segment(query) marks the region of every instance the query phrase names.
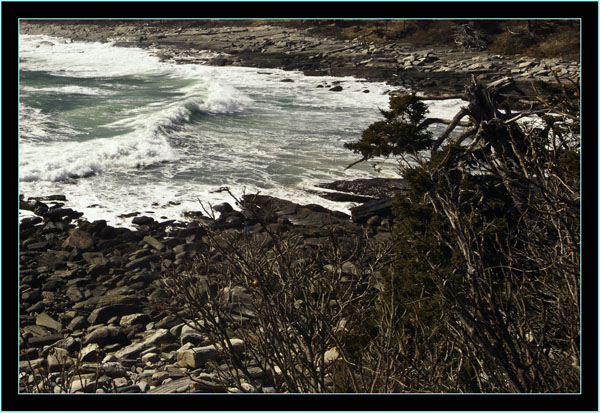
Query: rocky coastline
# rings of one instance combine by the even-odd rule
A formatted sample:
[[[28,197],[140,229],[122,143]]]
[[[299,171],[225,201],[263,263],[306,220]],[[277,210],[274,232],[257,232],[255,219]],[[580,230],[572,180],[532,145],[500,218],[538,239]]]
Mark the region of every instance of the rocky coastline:
[[[42,34],[66,39],[70,41],[113,42],[119,46],[148,48],[163,60],[178,63],[192,63],[222,66],[227,65],[302,71],[306,75],[352,76],[370,81],[387,82],[392,88],[413,90],[430,95],[455,95],[462,92],[466,83],[474,76],[489,81],[505,76],[512,76],[522,90],[528,90],[532,79],[552,81],[554,72],[571,77],[579,77],[579,62],[557,58],[539,59],[523,56],[503,56],[484,51],[439,46],[417,47],[405,42],[391,40],[384,43],[373,43],[357,37],[353,40],[325,37],[310,30],[252,21],[224,21],[219,24],[201,20],[165,23],[158,21],[90,21],[85,22],[51,21],[21,21],[20,34]]]
[[[62,195],[46,197],[20,200],[20,209],[29,213],[21,219],[19,251],[20,392],[93,393],[131,393],[234,392],[236,388],[224,386],[217,378],[216,368],[222,361],[214,344],[192,327],[193,321],[184,309],[174,312],[166,309],[177,305],[176,299],[168,294],[165,284],[165,272],[190,270],[194,257],[200,254],[216,254],[206,231],[224,236],[238,233],[268,238],[265,229],[244,205],[238,211],[227,203],[214,206],[217,218],[195,211],[188,222],[158,221],[140,214],[132,218],[133,229],[111,227],[103,220],[88,222],[83,214],[65,206],[69,201]],[[342,235],[365,236],[382,241],[388,239],[393,221],[390,211],[392,192],[403,189],[401,179],[382,182],[360,180],[352,183],[340,182],[325,185],[343,191],[357,191],[371,187],[371,192],[362,194],[374,198],[352,210],[353,217],[315,205],[301,205],[268,196],[253,196],[249,202],[267,212],[262,218],[270,232],[300,235],[306,248],[314,248],[326,242],[330,230]],[[237,292],[242,303],[245,292],[241,287]],[[262,372],[256,367],[256,379],[260,381]],[[260,391],[269,392],[268,382]],[[380,190],[372,192],[375,183]],[[243,341],[237,344],[243,352]],[[65,380],[70,371],[72,380]]]
[[[87,221],[83,214],[68,207],[68,200],[61,195],[38,198],[20,198],[20,208],[29,215],[19,220],[19,325],[20,392],[116,393],[173,393],[194,392],[223,393],[236,391],[218,380],[216,369],[222,364],[215,344],[190,326],[189,313],[166,311],[169,306],[177,304],[164,289],[164,274],[167,270],[188,271],[195,256],[212,253],[206,231],[267,235],[243,206],[217,205],[218,218],[210,217],[203,210],[190,213],[188,222],[160,220],[134,213],[131,222],[136,229],[111,227],[105,220]],[[555,72],[574,76],[579,74],[579,63],[555,59],[509,58],[482,52],[432,48],[415,49],[403,44],[372,45],[367,42],[323,38],[302,30],[270,25],[252,25],[212,26],[193,22],[166,26],[151,22],[71,23],[21,21],[20,32],[24,34],[43,34],[78,41],[112,41],[124,46],[148,48],[166,61],[215,65],[231,65],[300,70],[309,75],[354,76],[372,81],[387,81],[391,90],[406,88],[437,95],[454,95],[461,92],[472,75],[490,80],[509,74],[524,89],[533,79],[550,80]],[[303,205],[266,196],[255,197],[252,202],[271,212],[264,219],[271,230],[279,233],[292,232],[301,236],[306,246],[317,246],[325,242],[328,231],[334,229],[341,234],[365,235],[382,242],[390,237],[392,197],[407,190],[402,179],[376,179],[322,184],[322,196],[341,201],[359,203],[350,216],[315,205]],[[64,371],[78,372],[72,381],[66,382]],[[260,382],[262,372],[256,368],[256,379]],[[264,383],[262,391],[270,392],[269,383]],[[243,352],[243,341],[237,344]]]

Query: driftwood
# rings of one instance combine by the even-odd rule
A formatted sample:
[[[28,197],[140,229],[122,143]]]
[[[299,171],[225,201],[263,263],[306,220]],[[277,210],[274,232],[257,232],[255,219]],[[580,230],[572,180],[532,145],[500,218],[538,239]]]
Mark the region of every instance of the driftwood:
[[[513,79],[509,77],[503,77],[485,86],[479,83],[473,75],[471,84],[466,87],[462,99],[469,102],[467,106],[462,108],[448,124],[445,130],[434,143],[431,150],[432,155],[439,148],[457,126],[468,126],[456,140],[460,144],[466,139],[474,136],[478,139],[482,137],[493,146],[495,150],[504,153],[509,152],[502,142],[508,141],[507,134],[517,133],[517,129],[510,124],[520,118],[530,115],[535,112],[520,113],[515,116],[508,107],[504,107],[504,113],[499,109],[502,92],[513,90],[523,95],[522,91],[517,87]],[[469,117],[469,122],[462,122],[465,117]]]

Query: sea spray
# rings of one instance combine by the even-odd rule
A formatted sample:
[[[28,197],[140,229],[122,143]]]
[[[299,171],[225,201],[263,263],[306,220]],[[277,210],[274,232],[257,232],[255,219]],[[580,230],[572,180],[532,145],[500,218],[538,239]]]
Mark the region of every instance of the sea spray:
[[[87,219],[106,219],[116,225],[129,225],[132,218],[118,218],[123,214],[135,211],[177,219],[186,211],[201,209],[198,200],[208,203],[232,202],[227,193],[214,193],[214,189],[228,185],[236,195],[258,192],[302,203],[317,203],[329,208],[347,212],[353,204],[328,201],[308,191],[318,182],[379,176],[397,177],[396,165],[389,161],[378,174],[366,163],[349,170],[344,169],[357,158],[343,147],[343,143],[359,139],[362,130],[381,116],[379,110],[387,108],[389,87],[382,83],[372,83],[353,78],[308,77],[299,72],[239,67],[215,67],[192,64],[178,65],[161,61],[147,50],[117,47],[108,43],[79,43],[41,36],[21,35],[20,40],[19,191],[27,197],[59,193],[66,194],[70,207],[83,211]],[[343,87],[338,93],[328,90],[335,84]]]

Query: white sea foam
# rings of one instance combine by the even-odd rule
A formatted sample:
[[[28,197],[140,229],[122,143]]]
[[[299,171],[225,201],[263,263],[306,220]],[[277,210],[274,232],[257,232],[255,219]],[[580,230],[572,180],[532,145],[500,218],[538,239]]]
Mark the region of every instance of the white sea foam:
[[[20,158],[19,179],[24,182],[39,181],[63,181],[73,178],[86,177],[107,171],[124,170],[143,167],[160,162],[177,160],[177,154],[169,145],[164,135],[157,128],[149,128],[109,139],[98,139],[82,142],[63,142],[59,144],[42,146],[38,145],[21,145],[20,150]]]
[[[46,93],[69,94],[89,95],[96,96],[106,96],[113,95],[117,92],[114,91],[103,89],[89,87],[73,86],[64,86],[62,87],[48,87],[42,88],[26,87],[22,87],[21,91],[25,92],[36,93]]]
[[[65,122],[55,118],[37,108],[33,108],[19,101],[19,133],[22,141],[26,140],[30,142],[48,141],[48,136],[53,136],[54,141],[65,140],[78,133],[78,132]]]
[[[164,71],[164,67],[160,62],[159,58],[142,49],[118,47],[113,47],[113,43],[87,43],[77,42],[67,43],[50,36],[41,36],[19,35],[19,46],[20,68],[34,71],[39,70],[49,72],[59,76],[66,76],[83,78],[96,76],[101,77],[108,77],[157,73]]]
[[[84,212],[86,219],[107,219],[115,225],[130,225],[131,218],[118,218],[120,214],[138,211],[159,218],[181,219],[184,211],[201,210],[198,199],[209,203],[233,202],[227,193],[213,193],[221,186],[229,186],[235,194],[259,192],[304,204],[315,203],[347,213],[353,204],[328,201],[306,191],[319,182],[380,176],[397,176],[393,161],[389,162],[379,176],[363,163],[349,170],[343,169],[358,157],[342,147],[344,142],[358,139],[362,130],[372,122],[381,118],[377,108],[387,108],[389,86],[382,83],[371,83],[348,77],[306,77],[301,73],[270,69],[176,65],[161,61],[146,50],[115,47],[111,44],[69,43],[42,36],[21,36],[20,59],[22,70],[43,71],[57,77],[66,76],[77,77],[77,85],[26,85],[22,90],[30,94],[35,92],[85,95],[117,105],[103,106],[100,114],[84,105],[73,109],[65,119],[80,123],[94,117],[96,124],[79,125],[62,139],[54,134],[61,121],[65,127],[75,126],[26,105],[21,107],[21,135],[28,138],[20,141],[19,173],[21,190],[28,197],[62,192],[69,200],[68,206]],[[451,118],[458,109],[457,102],[434,101],[430,115]],[[343,89],[339,92],[329,91],[338,82]],[[117,93],[104,99],[100,93]],[[97,129],[103,129],[103,134],[93,136]],[[80,137],[89,128],[89,136]],[[69,140],[76,131],[79,135]]]

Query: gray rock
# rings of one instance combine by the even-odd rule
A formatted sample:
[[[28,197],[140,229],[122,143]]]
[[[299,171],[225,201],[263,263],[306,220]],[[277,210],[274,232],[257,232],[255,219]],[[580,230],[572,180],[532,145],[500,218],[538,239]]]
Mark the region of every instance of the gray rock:
[[[141,361],[145,364],[149,362],[152,363],[158,362],[160,360],[160,356],[156,353],[150,352],[151,353],[147,353],[141,356]]]
[[[63,371],[67,370],[74,365],[74,361],[67,350],[60,348],[55,348],[47,358],[47,367],[50,372]]]
[[[206,341],[206,337],[193,327],[189,325],[184,325],[181,329],[180,338],[180,342],[182,346],[187,343],[191,343],[194,345],[202,345]]]
[[[51,334],[51,330],[47,328],[42,326],[34,325],[27,325],[29,326],[24,326],[22,329],[23,333],[29,335],[38,337],[47,335]]]
[[[82,392],[89,393],[95,390],[96,384],[96,380],[92,376],[84,377],[78,374],[75,378],[71,384],[70,393]]]
[[[391,208],[393,204],[394,200],[393,198],[384,198],[379,200],[370,201],[362,205],[357,206],[350,209],[352,216],[353,221],[357,223],[362,223],[367,221],[370,217],[375,215],[382,216],[387,216],[391,215]]]
[[[163,393],[165,394],[178,392],[181,388],[188,387],[192,384],[191,378],[187,377],[182,377],[182,378],[165,383],[150,390],[148,393]]]
[[[79,338],[75,338],[71,336],[69,336],[62,340],[57,341],[54,345],[56,348],[60,348],[64,349],[70,353],[74,353],[75,351],[79,351],[81,348],[81,341]]]
[[[57,333],[55,334],[50,334],[42,336],[35,337],[29,337],[28,342],[29,346],[34,347],[42,347],[46,345],[52,344],[57,341],[64,338],[62,334]]]
[[[82,253],[82,258],[91,265],[104,265],[108,263],[108,259],[105,258],[103,253],[101,252],[86,252]]]
[[[119,344],[123,344],[127,342],[127,338],[124,332],[120,328],[109,326],[104,326],[99,328],[98,328],[86,335],[83,341],[83,345],[85,346],[92,343],[95,343],[101,346],[118,343]]]
[[[219,351],[216,345],[208,345],[208,346],[188,348],[183,349],[177,352],[177,364],[182,367],[186,367],[194,369],[204,366],[209,361],[219,359]],[[230,339],[232,347],[235,352],[239,352],[243,351],[244,345],[243,339]]]
[[[167,329],[161,329],[159,330],[151,330],[145,333],[145,338],[138,342],[130,344],[130,345],[119,350],[114,354],[120,359],[125,359],[130,358],[140,353],[145,349],[149,347],[173,340]]]
[[[87,320],[91,325],[107,323],[106,322],[115,316],[122,316],[139,312],[139,305],[133,304],[115,304],[97,308],[91,313]]]
[[[86,363],[81,365],[80,368],[83,372],[92,372],[97,374],[98,376],[105,375],[112,378],[123,377],[128,377],[128,370],[121,363],[117,362],[109,362],[95,363]]]
[[[62,327],[61,323],[55,320],[46,313],[40,313],[36,318],[36,325],[43,326],[55,331],[58,331],[62,329]]]
[[[79,356],[82,362],[97,362],[100,356],[100,346],[96,343],[92,343],[81,349]]]
[[[133,218],[132,223],[136,225],[146,225],[154,223],[155,221],[152,217],[144,216],[141,216]]]
[[[219,357],[219,353],[214,345],[209,345],[211,346],[197,347],[191,349],[181,350],[177,352],[177,363],[179,366],[186,367],[193,369],[199,368],[205,365],[207,361],[215,360]]]
[[[134,313],[136,314],[132,314],[126,315],[121,317],[120,321],[120,325],[125,327],[138,324],[142,324],[145,325],[151,321],[150,317],[148,315],[141,313]]]
[[[62,247],[70,247],[77,248],[81,250],[85,250],[89,249],[94,245],[94,241],[91,235],[87,232],[80,229],[76,228],[71,233],[68,238],[64,242]]]
[[[145,268],[149,268],[150,266],[150,262],[155,261],[157,261],[160,257],[161,256],[155,254],[151,254],[151,255],[144,256],[133,260],[126,264],[126,269]]]
[[[70,300],[74,302],[78,302],[84,299],[84,296],[80,289],[76,286],[70,286],[67,290],[65,294]]]
[[[143,238],[144,243],[145,242],[157,250],[161,251],[162,250],[166,247],[160,242],[158,240],[151,236],[147,236]]]
[[[82,316],[76,316],[71,320],[67,326],[67,328],[73,331],[83,328],[88,324],[86,317]]]

